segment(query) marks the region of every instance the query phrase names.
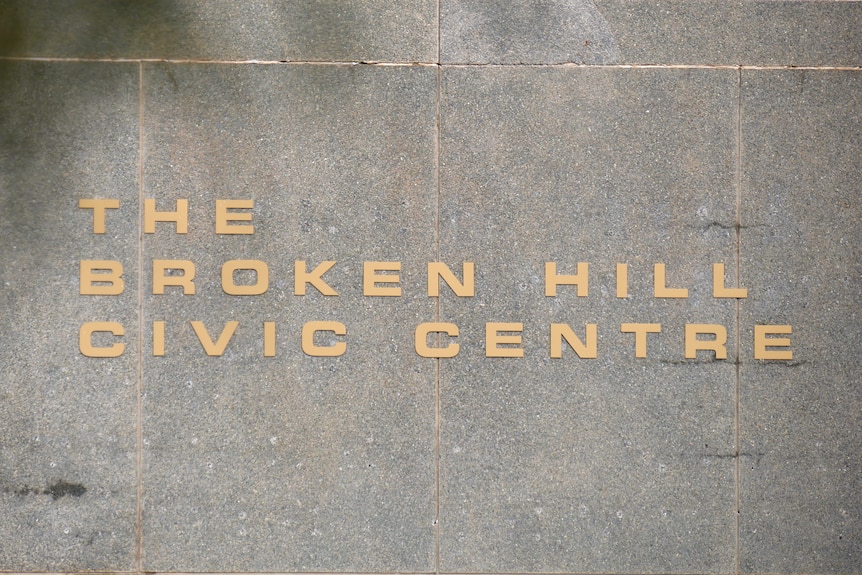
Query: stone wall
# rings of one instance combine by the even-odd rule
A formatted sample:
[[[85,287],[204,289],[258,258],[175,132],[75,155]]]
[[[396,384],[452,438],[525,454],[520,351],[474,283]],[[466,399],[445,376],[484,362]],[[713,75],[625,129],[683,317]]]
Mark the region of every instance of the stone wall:
[[[114,572],[621,573],[862,573],[862,360],[854,349],[862,336],[862,3],[815,1],[549,0],[257,1],[0,2],[0,495],[0,572]]]

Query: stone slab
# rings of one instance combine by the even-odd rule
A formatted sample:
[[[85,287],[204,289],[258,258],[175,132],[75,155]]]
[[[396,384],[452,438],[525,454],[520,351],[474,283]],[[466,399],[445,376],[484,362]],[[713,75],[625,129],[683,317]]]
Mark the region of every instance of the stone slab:
[[[757,1],[747,2],[715,0],[692,2],[684,0],[555,0],[538,3],[522,0],[502,4],[488,0],[470,0],[441,3],[441,59],[446,64],[543,64],[566,63],[598,65],[628,64],[647,65],[862,66],[862,44],[858,32],[862,27],[862,2],[787,2]]]
[[[118,260],[132,272],[136,261],[138,116],[136,65],[15,63],[0,62],[0,236],[3,240],[0,263],[0,360],[4,373],[0,400],[0,571],[126,571],[134,568],[136,499],[136,388],[137,281],[134,273],[125,274],[126,290],[120,295],[79,295],[79,260]],[[79,328],[88,321],[119,321],[126,330],[126,355],[115,359],[84,358],[78,347]],[[92,211],[78,208],[78,199],[112,197],[122,201],[124,210],[108,210],[114,234],[94,235]],[[94,345],[107,346],[115,341],[109,334],[95,334]]]
[[[742,279],[753,288],[741,307],[742,325],[771,324],[792,326],[791,340],[792,359],[785,361],[754,361],[750,335],[745,335],[741,369],[741,464],[740,565],[743,572],[799,573],[859,573],[862,569],[862,471],[858,455],[862,452],[862,362],[855,347],[862,336],[862,252],[862,207],[858,161],[862,153],[862,75],[858,72],[818,71],[744,71],[742,94],[743,124]]]
[[[160,210],[174,207],[177,198],[190,200],[189,234],[176,235],[172,224],[159,223],[155,234],[144,236],[147,341],[154,321],[166,321],[165,355],[156,358],[148,341],[145,356],[144,540],[147,571],[433,571],[435,520],[435,364],[411,353],[413,325],[434,318],[434,301],[425,294],[425,265],[434,259],[436,182],[434,146],[436,73],[424,67],[313,66],[145,65],[145,195],[156,199]],[[240,297],[224,293],[220,272],[224,262],[251,258],[268,264],[271,287],[262,295]],[[172,286],[162,295],[152,294],[152,259],[191,260],[196,266],[196,295],[186,295]],[[253,199],[254,235],[216,235],[214,223],[215,199]],[[362,296],[363,261],[401,262],[402,297]],[[348,333],[343,337],[321,334],[317,345],[347,344],[343,357],[309,357],[300,345],[302,326],[311,321],[342,321]],[[309,271],[324,261],[338,262],[323,277],[339,296],[325,296],[309,285],[307,295],[294,295],[294,261],[306,261]],[[222,357],[207,357],[189,322],[201,320],[214,339],[231,319],[240,323]],[[264,322],[276,323],[275,357],[264,357]],[[256,281],[253,272],[239,272],[235,281],[250,285]]]
[[[292,0],[257,0],[238,3],[223,0],[183,1],[114,2],[110,0],[81,0],[70,2],[28,2],[6,1],[0,3],[0,56],[67,58],[119,58],[221,60],[364,61],[406,62],[435,60],[437,51],[436,3],[428,0],[407,0],[397,3],[355,0],[331,2]]]
[[[862,66],[862,43],[857,32],[862,26],[862,5],[857,2],[747,2],[664,0],[557,0],[538,3],[522,0],[501,4],[484,0],[439,3],[441,62],[453,64],[540,64],[563,63],[602,65],[620,64],[657,65]],[[417,62],[437,62],[438,22],[436,3],[424,0],[396,3],[352,1],[335,3],[265,0],[236,4],[222,1],[118,3],[100,0],[57,4],[7,1],[0,5],[0,56],[64,58],[130,58],[161,59]]]
[[[734,568],[734,381],[735,303],[712,298],[711,264],[723,261],[731,271],[736,265],[734,165],[737,86],[735,70],[634,70],[521,68],[444,69],[441,102],[441,261],[476,263],[476,294],[473,298],[441,297],[441,319],[460,326],[458,357],[441,360],[441,570],[449,572],[732,572]],[[685,323],[721,324],[727,328],[730,360],[716,360],[711,352],[684,359],[683,336]],[[597,359],[580,359],[565,345],[562,359],[549,358],[549,324],[566,322],[583,339],[587,323],[597,324]],[[523,322],[523,358],[486,358],[485,322]],[[574,286],[560,286],[557,297],[544,296],[545,263],[557,262],[559,273],[575,273],[578,262],[589,262],[588,294],[578,298]],[[671,284],[690,288],[687,299],[653,298],[653,263],[666,263]],[[662,333],[649,336],[646,358],[634,358],[634,336],[620,331],[626,322],[661,323]],[[629,297],[616,298],[615,263],[629,264]]]

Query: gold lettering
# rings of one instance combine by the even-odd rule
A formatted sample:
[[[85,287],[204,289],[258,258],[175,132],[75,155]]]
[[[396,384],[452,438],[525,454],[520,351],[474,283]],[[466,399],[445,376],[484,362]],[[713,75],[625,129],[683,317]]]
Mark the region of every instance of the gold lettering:
[[[427,322],[421,324],[416,328],[414,336],[415,350],[419,356],[429,358],[448,358],[455,357],[459,352],[459,344],[453,343],[441,348],[433,348],[427,345],[427,336],[431,333],[444,333],[451,337],[459,336],[459,329],[457,325],[451,323],[439,322]]]
[[[264,357],[275,357],[276,353],[276,337],[275,322],[264,322]]]
[[[107,209],[118,209],[120,206],[120,199],[79,199],[79,208],[84,209],[93,209],[93,234],[103,234],[107,231],[105,222]]]
[[[153,321],[153,356],[165,356],[165,321]]]
[[[334,357],[343,355],[346,350],[346,342],[338,342],[331,346],[319,346],[314,343],[314,336],[316,332],[325,331],[329,331],[341,336],[346,335],[346,328],[342,323],[333,321],[311,321],[303,325],[301,336],[302,351],[307,355],[317,357]]]
[[[725,345],[727,340],[727,332],[724,326],[717,324],[685,324],[685,359],[696,359],[698,350],[714,351],[715,355],[715,359],[727,359],[727,353]],[[710,334],[715,337],[711,340],[700,340],[696,338],[700,334]]]
[[[580,359],[593,359],[597,358],[597,324],[586,324],[585,328],[586,345],[579,339],[569,325],[563,324],[552,323],[550,327],[551,340],[550,341],[550,358],[562,358],[562,344],[563,338],[570,345]]]
[[[195,266],[193,262],[186,260],[153,260],[153,294],[164,294],[164,290],[166,286],[174,286],[181,287],[183,291],[183,295],[195,295],[195,289],[194,281],[195,275]],[[167,270],[183,270],[183,275],[167,275]]]
[[[520,345],[522,340],[521,335],[502,335],[502,332],[519,332],[523,331],[523,323],[509,322],[490,322],[486,324],[486,357],[524,357],[524,350],[521,348],[502,348],[498,346],[504,344],[511,344]]]
[[[545,262],[545,295],[549,297],[557,296],[557,285],[577,285],[577,297],[588,297],[588,263],[580,262],[577,265],[577,273],[574,275],[557,275],[557,268],[555,262]]]
[[[216,234],[254,234],[254,225],[231,225],[230,222],[245,221],[252,221],[253,213],[243,212],[238,213],[227,211],[234,209],[253,209],[254,205],[254,200],[216,200]]]
[[[669,288],[666,284],[666,266],[662,263],[656,263],[654,266],[654,297],[659,298],[688,298],[688,290],[685,288]]]
[[[401,267],[401,262],[383,262],[367,261],[363,263],[363,295],[368,296],[393,297],[401,296],[401,286],[389,287],[380,287],[375,284],[396,284],[400,282],[399,274],[393,274],[383,275],[375,273],[378,271],[400,271]]]
[[[80,295],[120,295],[124,290],[124,281],[121,277],[123,273],[123,266],[121,262],[110,260],[80,260],[79,291]],[[94,273],[95,271],[106,272],[108,273]]]
[[[221,356],[235,332],[239,322],[234,320],[227,322],[217,341],[213,342],[206,328],[202,322],[198,321],[190,321],[194,331],[208,356]]]
[[[156,211],[156,203],[155,199],[145,199],[144,208],[144,233],[155,233],[155,226],[156,222],[176,222],[176,234],[186,234],[188,230],[188,200],[184,199],[176,199],[176,212],[160,212]]]
[[[446,264],[439,262],[429,262],[428,267],[427,286],[428,295],[432,297],[439,297],[439,280],[442,279],[452,290],[458,297],[472,297],[475,293],[475,270],[473,262],[463,262],[462,267],[464,280],[463,283],[459,282],[453,273]]]
[[[231,260],[222,265],[221,276],[222,288],[224,292],[230,295],[260,295],[266,292],[269,286],[269,269],[265,262],[258,260]],[[239,270],[254,270],[256,277],[256,282],[252,285],[237,285],[234,281],[234,273]]]
[[[628,265],[625,263],[616,263],[616,298],[628,298]]]
[[[112,358],[119,357],[124,351],[125,347],[125,343],[115,343],[108,347],[96,347],[92,345],[92,334],[99,332],[110,333],[115,336],[124,336],[124,328],[120,323],[114,322],[87,322],[80,327],[79,336],[79,350],[84,356],[98,358]]]
[[[729,288],[725,287],[725,265],[722,263],[713,263],[713,294],[714,298],[747,298],[747,289],[743,288]]]
[[[295,284],[294,295],[306,295],[306,284],[310,284],[316,288],[322,295],[331,296],[338,296],[337,292],[322,280],[322,275],[335,265],[336,261],[325,261],[317,266],[310,274],[306,272],[306,261],[295,261],[294,271],[295,275],[294,284]]]
[[[793,360],[793,350],[768,350],[767,347],[781,347],[788,348],[791,344],[790,338],[767,338],[768,335],[777,334],[792,334],[792,327],[789,325],[754,325],[754,355],[755,359],[771,360]]]
[[[626,333],[635,333],[635,358],[643,358],[647,357],[647,333],[661,333],[661,324],[625,323],[621,325],[621,332]]]

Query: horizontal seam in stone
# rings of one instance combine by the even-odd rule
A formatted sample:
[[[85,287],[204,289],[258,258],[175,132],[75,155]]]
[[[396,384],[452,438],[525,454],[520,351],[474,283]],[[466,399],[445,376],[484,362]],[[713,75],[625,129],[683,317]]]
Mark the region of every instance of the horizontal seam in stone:
[[[372,66],[389,67],[494,68],[584,68],[607,69],[709,69],[732,70],[808,70],[862,71],[862,66],[767,65],[699,64],[592,64],[570,63],[456,63],[412,62],[342,61],[267,60],[222,60],[188,59],[126,58],[69,58],[0,56],[0,61],[46,62],[61,63],[131,63],[206,64],[247,65]]]

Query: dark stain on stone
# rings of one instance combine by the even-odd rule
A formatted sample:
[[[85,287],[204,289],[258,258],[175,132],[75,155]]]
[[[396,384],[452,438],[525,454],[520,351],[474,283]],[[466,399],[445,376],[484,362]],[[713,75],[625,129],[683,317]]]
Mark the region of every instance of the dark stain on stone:
[[[756,459],[758,463],[765,454],[760,452],[739,452],[738,454],[734,453],[709,453],[703,454],[703,457],[721,459],[751,458]]]
[[[87,488],[83,484],[70,483],[63,480],[58,481],[44,489],[27,486],[26,485],[16,489],[6,487],[1,490],[5,493],[12,493],[22,497],[30,495],[51,495],[52,499],[55,501],[65,496],[80,497],[87,493]]]
[[[706,227],[708,229],[712,227],[718,227],[726,230],[733,229],[737,229],[737,224],[724,224],[716,220],[711,221]]]
[[[171,67],[165,67],[164,69],[169,80],[172,86],[174,92],[179,92],[179,86]]]
[[[734,223],[732,224],[727,224],[714,220],[704,224],[700,224],[688,225],[690,227],[706,231],[715,228],[719,228],[723,230],[738,230],[762,227],[768,227],[764,224],[753,224],[743,225]]]
[[[721,360],[715,359],[714,354],[711,359],[692,359],[676,360],[660,359],[659,363],[667,365],[705,364],[709,364],[714,363]]]
[[[46,495],[50,494],[55,501],[67,495],[74,497],[80,497],[86,493],[87,489],[84,485],[81,484],[69,483],[63,480],[60,480],[41,492]]]
[[[23,496],[30,495],[28,494],[33,494],[37,495],[42,492],[38,489],[25,486],[19,489],[14,491],[16,495]]]

